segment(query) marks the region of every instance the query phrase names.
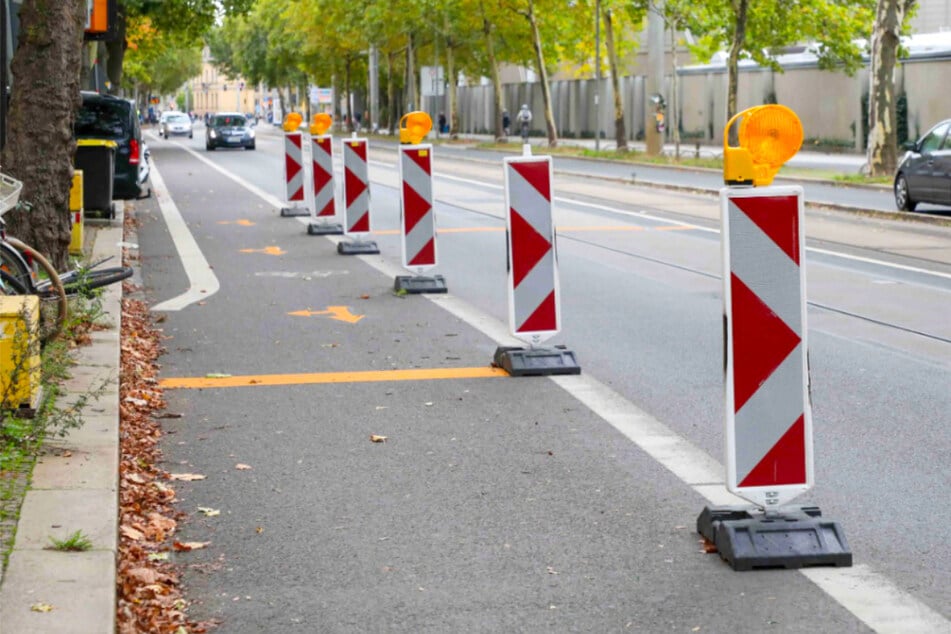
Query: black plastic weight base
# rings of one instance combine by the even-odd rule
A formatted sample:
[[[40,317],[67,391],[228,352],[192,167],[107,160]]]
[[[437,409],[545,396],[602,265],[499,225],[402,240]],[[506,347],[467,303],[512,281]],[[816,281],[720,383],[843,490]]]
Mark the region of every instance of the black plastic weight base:
[[[715,545],[720,555],[736,571],[746,571],[756,569],[781,568],[792,569],[811,566],[847,567],[852,565],[852,554],[840,525],[831,520],[821,518],[820,508],[813,506],[791,506],[767,512],[756,511],[751,508],[723,506],[706,506],[697,519],[697,530],[706,539]]]
[[[342,225],[322,222],[311,222],[307,228],[307,235],[340,235],[344,234]]]
[[[511,376],[577,375],[581,373],[581,369],[576,360],[573,351],[568,350],[565,346],[556,346],[552,348],[524,348],[503,346],[496,349],[494,357],[495,365],[502,368]]]
[[[380,252],[377,243],[370,241],[342,241],[337,244],[337,253],[343,255],[360,255],[379,254]]]
[[[305,207],[282,207],[280,210],[280,217],[295,217],[306,216],[310,215],[310,211]]]
[[[448,290],[444,277],[441,275],[433,276],[395,276],[394,291],[410,294],[431,293],[446,293]]]

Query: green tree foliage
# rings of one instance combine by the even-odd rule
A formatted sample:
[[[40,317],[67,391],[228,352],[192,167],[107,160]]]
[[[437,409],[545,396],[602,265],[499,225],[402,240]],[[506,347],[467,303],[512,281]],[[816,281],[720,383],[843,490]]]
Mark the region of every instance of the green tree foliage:
[[[852,74],[860,67],[862,50],[854,40],[868,36],[869,26],[872,22],[875,0],[800,0],[796,2],[781,0],[710,0],[698,3],[687,0],[668,0],[666,4],[668,12],[689,27],[694,34],[703,34],[691,49],[702,59],[708,60],[716,52],[725,48],[729,51],[728,74],[727,117],[732,117],[737,111],[738,62],[746,58],[781,72],[775,58],[785,47],[800,43],[810,43],[819,60],[820,68],[836,68]]]

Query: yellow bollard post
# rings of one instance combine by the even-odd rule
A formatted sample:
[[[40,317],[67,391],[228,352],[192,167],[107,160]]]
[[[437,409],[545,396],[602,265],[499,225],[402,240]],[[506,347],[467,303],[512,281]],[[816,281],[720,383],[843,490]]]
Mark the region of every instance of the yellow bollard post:
[[[40,375],[39,298],[34,295],[0,295],[0,409],[15,412],[23,416],[33,416],[40,400],[41,374]]]
[[[72,255],[81,255],[83,252],[83,247],[84,235],[83,230],[84,226],[83,187],[83,170],[74,170],[69,199],[69,211],[71,218],[71,240],[68,252]]]

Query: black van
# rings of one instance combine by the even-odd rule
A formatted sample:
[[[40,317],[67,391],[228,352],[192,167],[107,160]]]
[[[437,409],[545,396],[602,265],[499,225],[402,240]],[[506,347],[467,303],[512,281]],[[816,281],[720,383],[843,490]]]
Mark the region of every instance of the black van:
[[[148,192],[148,169],[146,151],[142,139],[141,129],[134,105],[128,100],[109,95],[82,91],[82,107],[77,113],[74,129],[76,139],[99,139],[115,141],[117,145],[115,156],[113,194],[113,199],[133,199],[141,197]]]

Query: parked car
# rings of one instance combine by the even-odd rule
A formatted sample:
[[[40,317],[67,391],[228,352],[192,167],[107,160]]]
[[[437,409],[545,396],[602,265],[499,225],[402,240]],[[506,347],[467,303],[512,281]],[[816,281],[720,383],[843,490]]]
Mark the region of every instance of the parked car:
[[[141,130],[136,110],[132,102],[114,96],[82,91],[82,105],[77,114],[74,126],[74,134],[77,139],[97,139],[114,141],[117,145],[114,157],[114,176],[112,198],[117,199],[132,199],[141,197],[149,191],[147,183],[148,174],[146,150],[142,140]]]
[[[255,133],[252,125],[242,113],[217,113],[210,118],[206,131],[206,150],[212,151],[219,147],[242,147],[248,150],[255,150]]]
[[[171,136],[188,136],[188,138],[193,138],[193,130],[191,118],[187,114],[180,112],[171,112],[163,116],[159,131],[160,135],[167,139]]]
[[[913,211],[919,203],[929,203],[943,205],[951,205],[951,127],[951,118],[937,124],[916,142],[910,142],[905,145],[906,152],[898,165],[894,182],[894,192],[898,210]]]

